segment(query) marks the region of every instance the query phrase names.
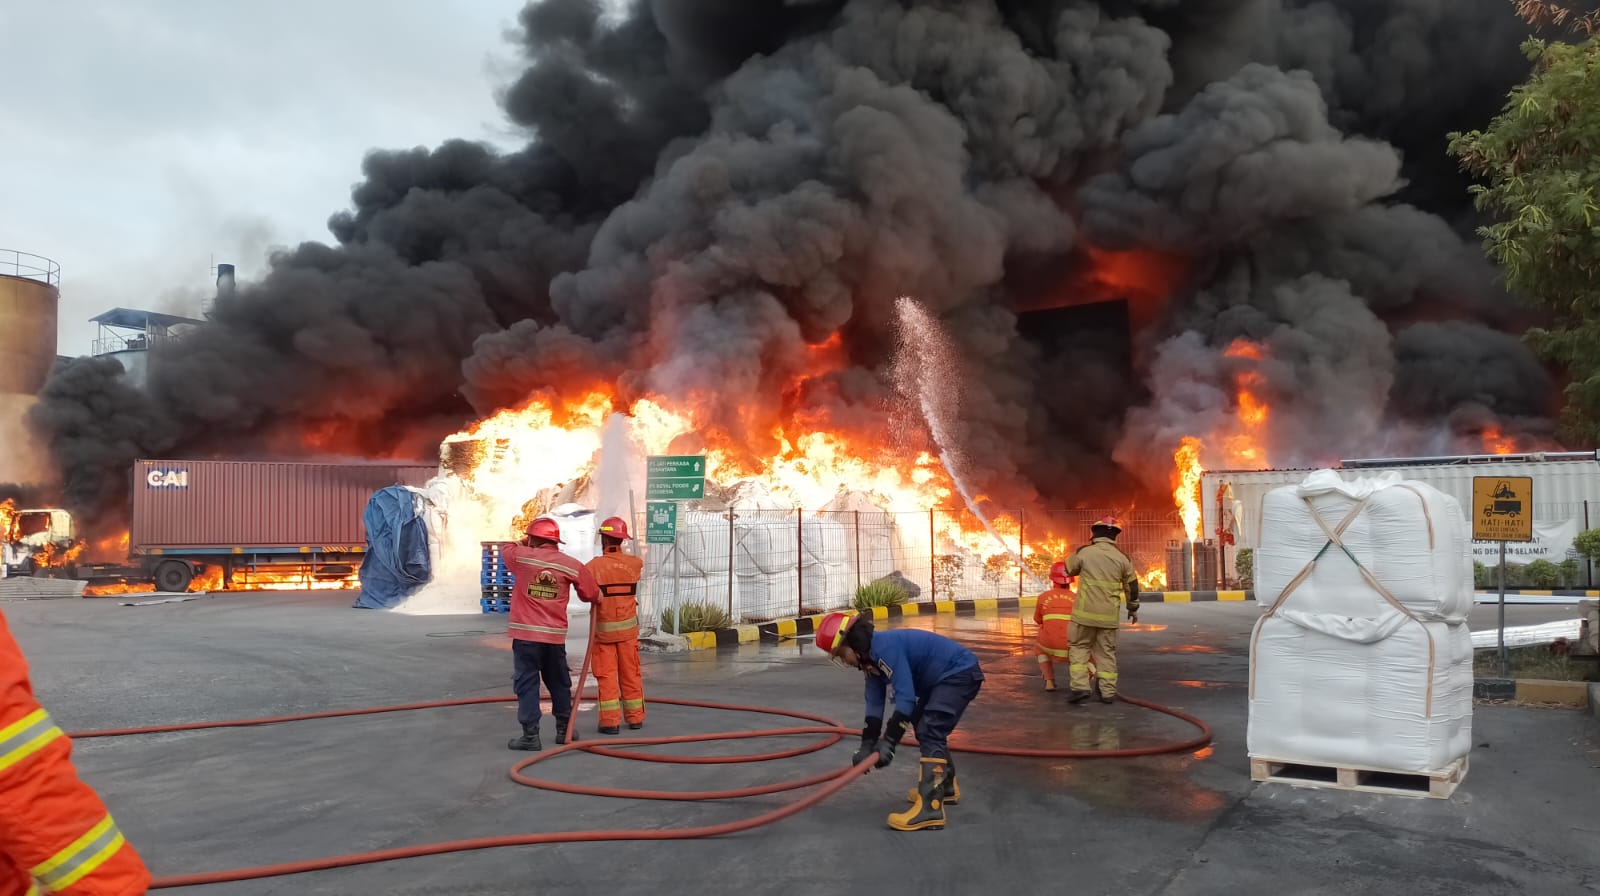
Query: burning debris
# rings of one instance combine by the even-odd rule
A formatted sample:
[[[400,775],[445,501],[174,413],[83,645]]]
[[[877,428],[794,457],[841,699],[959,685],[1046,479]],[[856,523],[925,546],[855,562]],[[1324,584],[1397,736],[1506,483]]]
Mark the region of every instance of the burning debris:
[[[626,414],[628,434],[646,453],[707,453],[730,482],[754,477],[805,508],[857,490],[901,510],[961,500],[942,453],[963,458],[960,483],[1004,538],[1039,507],[1181,507],[1184,528],[1199,527],[1185,497],[1197,466],[1310,464],[1374,448],[1411,453],[1546,440],[1555,387],[1516,336],[1518,316],[1471,240],[1466,186],[1439,146],[1447,128],[1483,120],[1523,72],[1517,19],[1504,0],[1441,3],[1299,2],[991,2],[633,3],[619,22],[589,0],[542,0],[519,16],[529,67],[504,93],[508,117],[538,137],[505,156],[466,142],[368,155],[350,207],[329,220],[337,243],[284,250],[261,282],[241,286],[197,333],[153,351],[147,392],[125,386],[115,365],[80,358],[55,372],[34,417],[51,435],[69,507],[115,529],[127,465],[137,456],[418,457],[450,438],[450,462],[479,471],[481,492],[549,502],[578,493],[610,414]],[[949,332],[940,365],[960,387],[961,409],[941,435],[896,381],[896,299],[909,293]],[[1105,301],[1124,303],[1120,325],[1095,315]],[[1036,314],[1065,308],[1052,336]],[[481,525],[500,532],[509,518],[500,507]]]

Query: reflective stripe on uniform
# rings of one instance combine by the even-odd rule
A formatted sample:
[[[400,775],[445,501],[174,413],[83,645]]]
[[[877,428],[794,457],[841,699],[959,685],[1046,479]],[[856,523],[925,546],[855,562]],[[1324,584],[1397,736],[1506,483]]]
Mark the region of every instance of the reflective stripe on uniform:
[[[1065,621],[1070,622],[1072,618],[1072,614],[1048,614],[1043,616],[1043,621]]]
[[[515,557],[515,562],[532,566],[543,569],[552,569],[565,573],[575,580],[581,577],[578,570],[560,564],[528,557]]]
[[[622,702],[624,707],[628,709],[642,709],[646,702],[642,699],[624,699]]]
[[[60,728],[55,725],[46,711],[41,708],[0,730],[0,772],[22,761],[64,735]]]
[[[508,627],[514,629],[525,631],[548,634],[563,635],[567,634],[567,628],[536,625],[514,622],[509,622]]]
[[[612,597],[634,596],[637,592],[637,583],[612,583],[610,584],[601,584],[600,589],[603,596]]]
[[[1041,653],[1039,657],[1040,662],[1046,662],[1046,655],[1060,659],[1069,659],[1069,650],[1047,647],[1039,644],[1038,649]]]
[[[125,843],[125,839],[114,823],[112,816],[108,815],[89,831],[45,862],[31,869],[31,874],[48,890],[58,892],[66,889],[99,867]]]
[[[1087,672],[1089,667],[1087,664],[1071,663],[1069,666],[1069,671],[1076,672]]]
[[[601,711],[616,710],[621,709],[621,701],[613,699],[599,701],[598,707]]]
[[[1103,681],[1114,682],[1118,680],[1118,675],[1116,672],[1100,671],[1099,676]]]
[[[1118,617],[1117,613],[1106,614],[1094,613],[1080,610],[1075,615],[1076,621],[1081,625],[1092,627],[1113,627],[1117,625]]]
[[[638,625],[637,615],[623,620],[608,622],[603,622],[599,624],[597,629],[599,632],[606,633],[624,630]]]
[[[42,892],[39,887],[36,881],[30,881],[29,887],[23,896],[42,896]]]

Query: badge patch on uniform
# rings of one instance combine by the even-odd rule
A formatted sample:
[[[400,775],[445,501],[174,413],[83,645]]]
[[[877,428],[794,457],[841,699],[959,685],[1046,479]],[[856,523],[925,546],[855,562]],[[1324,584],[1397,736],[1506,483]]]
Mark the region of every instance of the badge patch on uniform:
[[[893,669],[887,663],[879,659],[875,661],[876,672],[887,679],[892,679]]]
[[[557,596],[557,580],[552,573],[546,571],[541,573],[536,581],[529,583],[526,590],[526,594],[530,599],[539,600],[554,600]]]

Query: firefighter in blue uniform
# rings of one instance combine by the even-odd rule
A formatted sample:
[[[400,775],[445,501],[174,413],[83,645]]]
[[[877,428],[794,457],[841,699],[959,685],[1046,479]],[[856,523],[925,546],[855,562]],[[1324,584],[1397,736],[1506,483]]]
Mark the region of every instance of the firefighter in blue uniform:
[[[957,642],[936,633],[911,628],[875,633],[872,621],[864,615],[837,613],[825,617],[817,628],[816,645],[839,661],[865,672],[866,717],[860,747],[852,761],[857,764],[876,753],[875,769],[887,767],[907,729],[914,728],[921,755],[919,783],[908,795],[912,805],[907,810],[887,816],[890,828],[903,831],[942,829],[945,824],[944,803],[956,804],[961,799],[947,739],[959,722],[968,704],[977,696],[984,678],[977,656]],[[892,690],[893,712],[885,726],[882,718]]]

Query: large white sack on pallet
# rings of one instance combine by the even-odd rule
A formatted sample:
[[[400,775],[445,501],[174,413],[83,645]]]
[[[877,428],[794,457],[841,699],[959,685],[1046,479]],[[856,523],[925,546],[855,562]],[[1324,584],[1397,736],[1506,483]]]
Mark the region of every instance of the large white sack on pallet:
[[[801,577],[801,593],[798,603],[802,603],[808,612],[844,609],[851,605],[856,588],[856,574],[847,563],[812,563],[803,567]]]
[[[783,618],[792,618],[798,614],[800,576],[796,570],[791,569],[780,573],[736,576],[737,590],[737,600],[735,605],[734,622],[759,622]]]
[[[1255,589],[1258,606],[1267,610],[1306,565],[1323,552],[1313,574],[1295,588],[1291,600],[1296,608],[1308,612],[1372,616],[1374,591],[1338,546],[1322,550],[1329,540],[1302,498],[1306,496],[1332,530],[1363,497],[1367,504],[1341,537],[1344,546],[1403,606],[1426,618],[1456,620],[1469,613],[1473,598],[1470,534],[1458,501],[1425,483],[1402,481],[1396,473],[1343,480],[1335,470],[1320,470],[1308,476],[1301,484],[1274,489],[1262,500],[1262,544],[1255,552]]]
[[[1364,619],[1283,609],[1275,616],[1259,618],[1252,644],[1247,745],[1250,757],[1327,766],[1361,767],[1419,774],[1439,773],[1470,752],[1473,678],[1471,633],[1466,623],[1415,622],[1396,612]],[[1429,636],[1435,647],[1430,675]],[[1430,679],[1432,684],[1431,715],[1427,701]]]
[[[747,576],[778,573],[785,570],[794,571],[799,565],[799,549],[800,525],[793,519],[781,520],[738,518],[735,523],[734,573],[738,576]]]
[[[850,550],[849,534],[845,524],[832,517],[824,516],[804,520],[802,541],[803,555],[802,564],[808,567],[813,564],[842,564],[851,562],[852,554]]]
[[[717,514],[693,512],[680,514],[676,541],[671,544],[647,544],[645,555],[645,576],[673,575],[676,554],[681,554],[681,575],[702,575],[714,579],[720,575],[725,579],[729,570],[729,522]]]

